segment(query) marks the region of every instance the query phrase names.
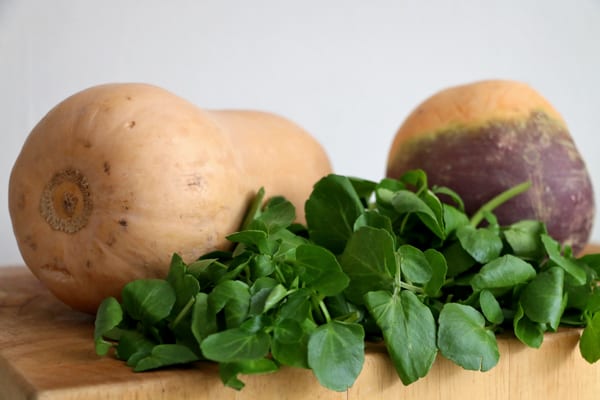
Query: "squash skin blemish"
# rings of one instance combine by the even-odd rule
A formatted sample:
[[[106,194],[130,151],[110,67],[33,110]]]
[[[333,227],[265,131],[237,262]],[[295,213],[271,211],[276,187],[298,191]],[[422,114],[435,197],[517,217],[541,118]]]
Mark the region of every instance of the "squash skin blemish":
[[[52,228],[72,235],[86,226],[93,207],[87,178],[78,170],[73,168],[67,168],[67,169],[57,172],[46,185],[41,195],[39,210],[41,215]]]

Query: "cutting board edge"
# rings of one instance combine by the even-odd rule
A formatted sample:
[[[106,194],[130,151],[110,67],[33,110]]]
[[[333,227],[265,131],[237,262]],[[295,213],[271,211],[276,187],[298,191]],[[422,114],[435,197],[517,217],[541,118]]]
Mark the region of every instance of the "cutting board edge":
[[[38,393],[29,380],[15,369],[13,365],[0,353],[0,371],[5,371],[9,373],[5,374],[0,374],[0,386],[3,390],[0,394],[0,400],[21,400],[38,399]]]

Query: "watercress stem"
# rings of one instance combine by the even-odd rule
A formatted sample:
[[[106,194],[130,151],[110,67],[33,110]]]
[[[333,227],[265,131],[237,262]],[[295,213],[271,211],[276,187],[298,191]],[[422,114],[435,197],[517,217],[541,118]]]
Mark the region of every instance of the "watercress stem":
[[[251,222],[256,218],[258,213],[260,212],[260,208],[262,205],[265,194],[265,190],[261,187],[254,198],[247,211],[241,225],[240,231],[247,230]]]
[[[169,325],[170,329],[174,329],[179,323],[188,313],[193,305],[196,299],[192,296],[180,311],[176,317]]]
[[[286,280],[278,265],[279,264],[275,264],[274,272],[275,272],[277,278],[281,284],[286,284]]]
[[[402,289],[406,289],[412,291],[416,293],[424,293],[424,290],[420,287],[415,286],[411,284],[401,281],[400,280],[399,285]]]
[[[470,222],[471,226],[475,227],[482,221],[485,216],[485,212],[491,212],[497,207],[527,190],[531,187],[531,181],[526,181],[510,188],[496,196],[486,203],[471,217]]]
[[[326,322],[330,322],[331,321],[331,317],[325,304],[323,300],[320,300],[319,303],[319,307],[322,313],[325,318]]]

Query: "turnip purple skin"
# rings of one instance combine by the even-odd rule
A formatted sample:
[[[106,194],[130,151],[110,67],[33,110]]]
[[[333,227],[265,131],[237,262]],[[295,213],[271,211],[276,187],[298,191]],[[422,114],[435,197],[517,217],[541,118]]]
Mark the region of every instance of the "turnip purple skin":
[[[427,173],[430,185],[449,186],[463,198],[467,213],[471,214],[497,194],[524,181],[530,181],[532,185],[530,189],[494,210],[500,224],[504,226],[523,219],[536,219],[545,223],[550,235],[564,245],[570,245],[574,252],[580,252],[589,241],[595,213],[594,193],[587,168],[563,120],[548,102],[526,85],[508,81],[486,81],[448,89],[428,99],[412,113],[398,132],[389,155],[387,177],[398,177],[407,170],[421,168]]]

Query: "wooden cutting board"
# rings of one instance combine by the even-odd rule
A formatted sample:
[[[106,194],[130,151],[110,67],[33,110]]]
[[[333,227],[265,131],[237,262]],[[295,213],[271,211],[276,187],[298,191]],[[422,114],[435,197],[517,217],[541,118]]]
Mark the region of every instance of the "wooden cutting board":
[[[242,377],[247,385],[241,392],[222,386],[215,364],[199,363],[192,366],[145,373],[134,373],[122,362],[110,357],[101,358],[95,355],[93,343],[93,317],[69,309],[53,297],[25,267],[0,267],[0,400],[39,399],[84,400],[89,399],[122,400],[199,399],[324,399],[385,399],[389,398],[440,399],[596,399],[600,390],[600,364],[590,365],[580,357],[578,346],[579,330],[572,329],[546,335],[542,349],[530,349],[511,337],[499,337],[501,357],[499,364],[487,373],[467,371],[439,356],[427,377],[409,386],[404,386],[396,375],[386,353],[377,347],[368,349],[362,373],[351,389],[342,393],[330,391],[321,387],[309,370],[286,368],[274,374]]]

